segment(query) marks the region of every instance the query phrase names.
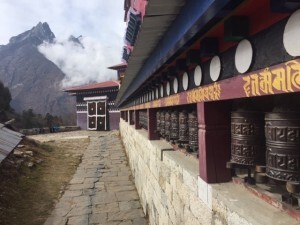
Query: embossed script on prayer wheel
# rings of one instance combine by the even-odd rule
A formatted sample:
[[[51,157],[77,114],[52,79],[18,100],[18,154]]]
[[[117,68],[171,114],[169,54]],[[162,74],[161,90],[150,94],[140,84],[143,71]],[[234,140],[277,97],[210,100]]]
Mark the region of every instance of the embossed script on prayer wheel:
[[[165,114],[165,137],[168,141],[170,137],[170,133],[171,117],[171,113],[168,109]]]
[[[179,115],[177,110],[173,111],[172,110],[171,117],[170,134],[170,139],[173,141],[178,140],[179,136]]]
[[[148,129],[147,113],[147,111],[143,111],[145,110],[139,112],[139,123],[142,128],[147,129]]]
[[[188,123],[189,141],[189,148],[193,151],[197,151],[198,149],[198,123],[196,111],[192,111],[194,112],[188,114]]]
[[[183,111],[179,113],[179,140],[178,140],[180,144],[187,143],[188,143],[188,115],[186,110],[183,110]]]
[[[160,114],[160,133],[163,138],[165,135],[165,111],[162,111]]]
[[[156,125],[156,129],[159,134],[160,130],[160,112],[159,110],[156,114],[156,121],[157,119],[156,123],[157,121]]]
[[[265,150],[263,142],[264,142],[263,129],[263,114],[257,112],[245,111],[239,112],[232,112],[231,115],[231,162],[238,164],[245,165],[253,165],[260,164],[264,163],[265,159]]]
[[[300,112],[284,112],[280,113],[266,113],[265,118],[265,131],[267,151],[266,156],[267,165],[266,166],[266,173],[269,177],[277,180],[286,181],[300,182]]]

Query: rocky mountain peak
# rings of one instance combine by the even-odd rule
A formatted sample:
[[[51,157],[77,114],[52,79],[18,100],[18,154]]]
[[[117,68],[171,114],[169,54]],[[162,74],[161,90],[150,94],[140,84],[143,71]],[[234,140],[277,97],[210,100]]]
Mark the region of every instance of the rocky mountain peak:
[[[36,26],[31,29],[11,38],[10,39],[9,44],[14,44],[29,41],[36,45],[38,45],[44,42],[45,41],[51,43],[52,43],[55,37],[48,24],[49,23],[43,22],[45,23],[39,22]]]

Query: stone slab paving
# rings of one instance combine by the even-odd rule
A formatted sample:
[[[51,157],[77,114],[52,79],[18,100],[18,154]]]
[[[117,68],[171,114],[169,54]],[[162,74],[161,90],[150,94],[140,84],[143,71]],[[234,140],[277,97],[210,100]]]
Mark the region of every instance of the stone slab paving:
[[[69,184],[64,193],[56,205],[51,215],[47,220],[44,225],[135,225],[144,225],[148,224],[140,204],[138,195],[133,182],[130,169],[118,132],[90,132],[90,143],[86,151],[83,156],[82,161]]]

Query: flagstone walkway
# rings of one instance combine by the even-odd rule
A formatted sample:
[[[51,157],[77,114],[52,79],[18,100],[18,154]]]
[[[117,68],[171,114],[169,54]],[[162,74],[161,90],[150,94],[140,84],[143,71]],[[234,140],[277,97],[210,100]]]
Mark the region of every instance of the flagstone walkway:
[[[148,224],[140,204],[139,199],[123,147],[117,132],[90,132],[90,143],[82,159],[82,161],[64,193],[55,207],[51,215],[47,220],[44,225],[135,225],[144,225]]]

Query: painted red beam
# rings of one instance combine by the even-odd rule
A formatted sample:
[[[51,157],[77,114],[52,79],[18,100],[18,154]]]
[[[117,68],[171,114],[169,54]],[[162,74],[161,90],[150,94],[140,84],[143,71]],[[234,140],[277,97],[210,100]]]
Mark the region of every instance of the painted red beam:
[[[241,98],[254,97],[286,93],[300,92],[300,58],[294,60],[288,61],[271,67],[267,67],[261,70],[251,72],[244,75],[238,75],[228,79],[213,83],[213,84],[202,86],[192,89],[188,91],[173,95],[150,102],[122,109],[120,110],[135,110],[151,108],[156,108],[203,102],[208,102]]]

